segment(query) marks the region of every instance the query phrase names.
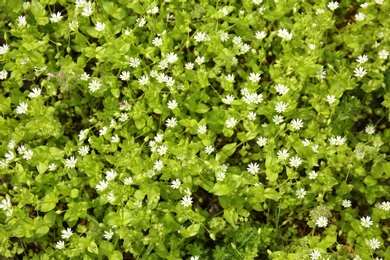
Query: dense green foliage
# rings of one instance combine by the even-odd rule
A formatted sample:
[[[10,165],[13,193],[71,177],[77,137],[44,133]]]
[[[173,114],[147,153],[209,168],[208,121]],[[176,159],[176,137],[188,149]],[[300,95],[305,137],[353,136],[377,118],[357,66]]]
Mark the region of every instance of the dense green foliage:
[[[334,2],[293,0],[194,1],[64,0],[0,0],[0,159],[0,256],[18,259],[360,259],[389,259],[390,175],[390,74],[389,70],[390,2],[383,0]]]

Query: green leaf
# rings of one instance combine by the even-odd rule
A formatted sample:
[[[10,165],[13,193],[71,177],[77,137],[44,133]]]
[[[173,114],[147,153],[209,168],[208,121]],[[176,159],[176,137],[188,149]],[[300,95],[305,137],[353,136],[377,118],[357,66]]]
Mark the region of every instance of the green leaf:
[[[93,241],[91,241],[87,249],[88,251],[97,255],[99,254],[99,250],[97,244]]]
[[[340,186],[337,190],[336,192],[338,196],[344,196],[344,195],[349,193],[353,188],[353,185],[349,184],[348,184],[344,181],[343,181]]]
[[[236,227],[236,224],[238,220],[238,213],[234,210],[236,209],[228,209],[226,210],[225,208],[224,213],[224,217],[228,223],[234,227]]]
[[[57,201],[58,203],[58,198],[56,194],[53,192],[47,192],[45,196],[41,201],[41,209],[39,209],[43,212],[47,212],[55,208]]]
[[[277,201],[281,199],[282,197],[282,195],[278,193],[275,189],[270,188],[266,188],[264,192],[264,196],[265,198],[270,199]]]
[[[50,229],[49,226],[44,225],[44,226],[39,227],[36,231],[36,237],[38,237],[38,238],[43,236],[47,234],[48,233]]]
[[[48,17],[46,17],[47,15],[45,9],[41,4],[40,2],[36,0],[32,0],[31,5],[31,11],[34,16],[35,19],[39,25],[46,25],[49,21]]]

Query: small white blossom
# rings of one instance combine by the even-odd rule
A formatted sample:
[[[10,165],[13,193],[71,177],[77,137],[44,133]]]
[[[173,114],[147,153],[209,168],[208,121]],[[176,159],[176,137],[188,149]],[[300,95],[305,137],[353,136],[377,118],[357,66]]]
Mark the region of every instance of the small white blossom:
[[[25,114],[27,113],[28,105],[27,103],[21,102],[17,108],[16,109],[16,113],[19,114]]]
[[[361,55],[356,59],[356,63],[357,62],[361,64],[363,64],[368,61],[368,59],[367,55]]]
[[[389,52],[385,50],[381,50],[378,55],[379,55],[379,58],[382,59],[387,59],[389,55]]]
[[[288,30],[284,28],[285,29],[279,29],[278,32],[278,36],[287,41],[290,41],[291,40],[293,35],[292,34],[291,32],[290,34]]]
[[[107,132],[108,128],[105,126],[100,130],[99,131],[99,136],[105,135]]]
[[[282,113],[286,111],[287,107],[287,103],[286,103],[282,101],[280,101],[280,103],[279,101],[275,107],[275,109],[278,113]]]
[[[257,33],[256,31],[255,38],[259,40],[260,40],[264,39],[267,35],[265,31],[258,31]]]
[[[162,160],[157,160],[154,164],[154,168],[156,171],[160,171],[164,166]]]
[[[101,86],[101,84],[98,80],[94,80],[90,83],[89,84],[88,88],[89,88],[91,92],[94,92],[99,90]]]
[[[242,38],[239,36],[235,36],[232,41],[235,45],[241,46],[242,44]]]
[[[178,58],[177,54],[176,54],[172,52],[171,52],[167,54],[165,58],[166,58],[167,62],[171,64],[177,61],[178,59]]]
[[[89,3],[85,6],[84,6],[82,14],[82,16],[87,17],[91,16],[93,12],[93,10],[92,5],[88,2]]]
[[[351,207],[352,204],[350,200],[344,199],[342,202],[342,206],[345,208],[347,208]]]
[[[382,5],[384,2],[384,0],[375,0],[375,3],[379,5]]]
[[[210,154],[214,152],[215,148],[214,150],[214,147],[210,146],[206,146],[205,148],[205,152],[206,154]]]
[[[306,195],[306,191],[302,188],[300,190],[299,188],[296,192],[296,194],[299,199],[303,199]]]
[[[374,222],[370,220],[372,219],[368,216],[366,217],[362,217],[361,220],[361,225],[364,227],[369,228],[373,223]]]
[[[90,149],[89,146],[83,146],[79,148],[78,153],[82,156],[84,156],[88,154]]]
[[[194,63],[189,62],[185,64],[185,69],[190,70],[192,70],[194,67]]]
[[[166,146],[162,145],[157,149],[158,154],[161,156],[165,155],[168,149]]]
[[[139,80],[138,78],[138,82],[143,86],[147,84],[148,84],[149,80],[149,77],[145,75],[143,75]]]
[[[166,121],[166,126],[170,128],[172,128],[176,126],[177,124],[177,119],[173,117],[172,118],[168,118]]]
[[[0,205],[0,209],[4,210],[5,211],[12,209],[12,204],[10,200],[10,198],[6,198],[8,199],[2,199],[2,203]]]
[[[210,39],[210,37],[206,34],[202,32],[198,32],[194,37],[195,41],[198,42],[202,42],[209,41]]]
[[[259,171],[259,165],[256,163],[250,163],[249,165],[248,163],[247,171],[251,174],[253,175],[258,173]]]
[[[69,239],[73,234],[72,230],[70,229],[72,228],[67,228],[66,230],[62,230],[62,235],[60,236],[64,239]]]
[[[111,142],[114,143],[119,143],[120,141],[120,139],[118,135],[115,135],[111,137]]]
[[[281,84],[277,84],[275,87],[275,89],[278,94],[283,96],[284,95],[288,93],[289,89],[287,86]]]
[[[266,146],[267,142],[267,138],[263,137],[259,137],[257,140],[257,144],[261,147],[262,147]]]
[[[21,15],[17,18],[18,26],[19,27],[23,27],[27,25],[26,16]]]
[[[198,56],[195,60],[195,64],[196,63],[199,65],[203,64],[205,60],[206,59],[202,56]]]
[[[294,130],[298,130],[302,128],[303,126],[303,121],[300,119],[293,119],[291,122],[291,126]]]
[[[327,95],[326,99],[327,101],[330,105],[334,103],[336,100],[336,99],[334,95]]]
[[[253,111],[249,112],[249,114],[247,115],[247,119],[251,121],[255,120],[257,116],[258,115],[254,112]]]
[[[99,191],[101,191],[105,190],[108,186],[109,183],[107,181],[103,180],[102,179],[98,185],[96,185],[96,189]]]
[[[380,245],[380,241],[377,239],[371,239],[370,238],[369,243],[370,248],[374,250],[379,249]]]
[[[26,160],[30,160],[31,159],[33,155],[33,151],[31,150],[26,150],[23,155],[23,158]]]
[[[103,239],[110,240],[111,240],[114,234],[114,233],[111,229],[108,231],[104,231],[103,237],[105,238]]]
[[[225,121],[225,123],[227,128],[233,128],[238,122],[238,120],[234,118],[231,118]]]
[[[336,10],[338,7],[338,3],[334,1],[333,1],[329,3],[328,4],[328,8],[332,11]]]
[[[184,196],[181,201],[181,204],[185,207],[190,207],[192,204],[192,197],[190,196]]]
[[[321,253],[317,250],[315,250],[311,252],[310,257],[311,260],[319,260],[321,257]]]
[[[314,170],[310,172],[308,176],[309,178],[309,179],[313,180],[317,178],[318,175],[316,171],[315,172]]]
[[[356,77],[360,78],[367,74],[367,71],[362,67],[357,67],[359,68],[355,68],[354,72]]]
[[[36,98],[40,96],[41,94],[41,89],[37,88],[33,88],[31,92],[30,92],[28,96],[31,98]]]
[[[65,166],[68,168],[74,168],[76,167],[77,159],[73,156],[71,156],[71,157],[65,160]]]
[[[54,163],[52,163],[48,166],[50,172],[51,171],[55,171],[57,167],[58,166]]]
[[[379,207],[380,209],[386,211],[390,211],[390,201],[385,201],[381,203]]]
[[[289,158],[289,155],[288,150],[284,149],[280,150],[277,152],[278,160],[282,160],[283,161]]]
[[[181,184],[181,181],[178,179],[174,180],[171,182],[171,185],[172,189],[179,189]]]
[[[59,241],[57,242],[55,248],[56,246],[56,248],[61,250],[65,248],[65,244],[64,241],[60,240],[62,241]]]
[[[223,100],[222,98],[223,103],[230,105],[234,100],[234,96],[230,95],[226,96]]]
[[[273,119],[273,122],[278,125],[282,123],[284,119],[283,116],[279,115],[275,115]]]
[[[316,221],[316,225],[321,228],[326,227],[328,223],[328,222],[327,218],[323,216],[319,217]]]
[[[128,71],[122,71],[120,77],[119,77],[122,81],[126,81],[130,80],[130,72]]]
[[[3,71],[0,71],[0,80],[5,80],[7,78],[8,74],[9,73],[5,70],[1,70]]]
[[[114,195],[113,191],[110,191],[109,196],[108,194],[107,198],[110,203],[113,203],[115,200],[116,199]]]
[[[140,59],[136,57],[137,58],[130,58],[129,62],[129,66],[135,68],[136,68],[140,65],[141,61]]]
[[[132,177],[128,177],[124,179],[124,184],[126,185],[130,185],[134,182],[133,181]]]
[[[161,46],[163,43],[162,38],[158,37],[155,37],[152,42],[153,45],[157,47]]]
[[[252,73],[254,72],[250,73],[250,74],[249,78],[248,78],[251,82],[256,83],[261,79],[260,73]]]
[[[201,134],[205,134],[207,130],[207,126],[205,125],[199,125],[198,128],[198,133]]]
[[[60,21],[62,18],[62,16],[60,12],[55,13],[51,14],[51,16],[50,20],[52,23],[56,23]]]
[[[366,134],[371,135],[375,133],[375,129],[374,126],[370,125],[369,125],[367,126],[366,126],[365,130]]]
[[[167,103],[168,108],[172,110],[176,108],[178,106],[178,102],[177,104],[176,100],[172,100]]]
[[[226,32],[221,32],[220,37],[221,41],[224,42],[228,40],[229,38],[229,34]]]
[[[68,25],[70,30],[72,31],[76,31],[78,29],[79,25],[79,24],[78,22],[73,20],[74,21],[69,22]]]
[[[301,161],[300,157],[297,156],[295,157],[290,158],[289,165],[292,167],[299,167],[302,163],[302,159]]]
[[[362,13],[357,13],[355,16],[356,21],[363,21],[365,19],[365,15]]]
[[[0,55],[6,54],[9,50],[9,45],[7,44],[3,44],[3,46],[0,46]]]

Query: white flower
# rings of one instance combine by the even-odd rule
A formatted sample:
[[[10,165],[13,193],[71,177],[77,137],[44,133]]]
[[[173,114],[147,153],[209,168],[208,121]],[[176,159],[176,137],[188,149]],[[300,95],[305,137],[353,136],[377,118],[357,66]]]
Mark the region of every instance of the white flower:
[[[141,63],[141,60],[138,58],[130,58],[129,65],[129,66],[133,68],[137,68]]]
[[[283,28],[285,29],[279,29],[278,32],[278,36],[285,40],[290,41],[292,38],[292,33],[289,33],[287,29]]]
[[[321,228],[326,227],[328,223],[328,222],[327,218],[323,216],[319,217],[316,221],[316,225]]]
[[[89,88],[91,92],[94,92],[100,89],[101,85],[101,84],[98,80],[94,80],[90,83],[89,84],[88,88]]]
[[[350,200],[344,199],[342,202],[342,206],[345,208],[347,208],[351,207],[352,204]]]
[[[198,42],[202,42],[209,41],[210,39],[210,37],[206,34],[202,32],[198,32],[194,37],[195,41]]]
[[[255,38],[259,40],[260,40],[264,39],[267,35],[265,31],[258,31],[257,33],[256,31]]]
[[[72,232],[71,228],[67,228],[66,230],[62,230],[62,235],[60,236],[64,239],[68,239],[72,236],[73,232]]]
[[[21,146],[17,149],[19,155],[20,154],[24,154],[27,150],[25,146],[23,145]]]
[[[124,179],[124,184],[126,185],[130,185],[134,182],[133,181],[132,177],[128,177]]]
[[[69,29],[72,31],[76,31],[78,29],[79,23],[76,21],[72,21],[68,23]]]
[[[355,19],[358,21],[363,21],[365,19],[365,15],[362,13],[358,13],[355,15]]]
[[[194,63],[189,62],[185,64],[185,69],[190,70],[192,70],[194,67]]]
[[[257,144],[261,147],[264,147],[267,143],[267,138],[263,137],[259,137],[257,140]]]
[[[154,168],[156,171],[160,171],[164,166],[162,160],[157,160],[154,164]]]
[[[243,44],[240,48],[239,52],[244,53],[244,54],[248,52],[250,49],[250,45],[246,44]]]
[[[232,41],[235,45],[241,46],[242,44],[242,38],[239,36],[235,36]]]
[[[253,175],[259,172],[259,165],[256,163],[250,163],[249,165],[248,163],[247,171]]]
[[[279,101],[275,107],[275,109],[278,113],[282,113],[286,111],[285,110],[287,109],[287,103],[286,103],[282,101],[280,103]]]
[[[327,101],[330,105],[334,103],[336,100],[336,99],[334,95],[327,95],[326,99]]]
[[[306,192],[302,187],[300,190],[299,188],[296,192],[297,197],[301,199],[302,199],[306,196]]]
[[[278,160],[284,160],[288,159],[289,155],[288,151],[287,149],[283,149],[281,150],[280,150],[277,152]]]
[[[190,196],[184,196],[181,201],[181,203],[184,207],[188,207],[192,205],[192,197]]]
[[[128,81],[130,78],[130,72],[128,71],[122,71],[120,77],[121,80],[124,81]]]
[[[177,104],[176,100],[172,100],[167,103],[168,108],[172,110],[176,108],[178,106],[178,102]]]
[[[308,177],[310,177],[308,178],[313,180],[314,178],[315,180],[318,175],[317,172],[313,170],[313,171],[310,172]]]
[[[382,59],[387,59],[389,55],[389,52],[385,50],[381,50],[378,55],[379,55],[379,58]]]
[[[20,15],[17,19],[18,25],[18,27],[23,27],[27,25],[26,16],[21,15],[21,17]]]
[[[163,39],[159,37],[155,37],[152,42],[152,44],[156,46],[157,47],[161,46],[163,44],[162,40]]]
[[[102,179],[98,185],[96,185],[96,189],[99,191],[101,191],[105,190],[108,186],[109,183],[107,181],[103,180]]]
[[[198,133],[201,134],[205,134],[207,130],[207,126],[205,125],[199,125],[198,128]]]
[[[139,80],[138,78],[138,82],[143,86],[147,84],[148,84],[149,80],[149,77],[145,75],[143,75]]]
[[[319,251],[315,250],[311,252],[310,256],[311,260],[316,260],[320,259],[321,255],[321,253]]]
[[[388,211],[390,210],[390,203],[389,201],[385,201],[381,203],[379,207],[381,210]]]
[[[107,240],[111,240],[114,234],[114,233],[111,229],[108,231],[104,231],[103,237]]]
[[[214,152],[214,147],[210,146],[206,146],[205,149],[205,153],[210,154]]]
[[[299,167],[302,163],[302,159],[301,161],[300,157],[297,156],[295,157],[290,158],[289,165],[292,167]]]
[[[65,244],[64,241],[60,240],[62,241],[58,241],[56,244],[56,248],[61,250],[65,248]]]
[[[65,166],[68,168],[74,168],[76,167],[77,159],[74,158],[74,156],[71,156],[71,157],[65,160]]]
[[[154,138],[155,142],[160,143],[163,141],[164,134],[157,134]]]
[[[283,122],[284,119],[283,116],[279,115],[275,115],[273,119],[273,122],[278,125]]]
[[[155,6],[151,9],[147,10],[147,13],[153,14],[157,14],[159,11],[159,7],[157,6]]]
[[[116,143],[120,142],[120,139],[118,135],[117,134],[111,137],[111,141],[112,143]]]
[[[166,155],[166,153],[168,149],[166,146],[162,145],[157,149],[158,154],[161,156],[163,156],[165,153]]]
[[[254,72],[250,73],[250,74],[249,78],[248,78],[251,82],[256,83],[261,79],[260,73],[252,73]]]
[[[303,121],[300,119],[293,119],[291,122],[291,126],[294,130],[298,130],[302,128],[303,126]]]
[[[369,3],[366,2],[362,4],[359,6],[364,9],[368,7]]]
[[[166,69],[166,67],[167,69],[169,65],[168,61],[164,60],[162,60],[158,63],[158,67],[162,70]]]
[[[328,8],[332,11],[336,10],[338,7],[338,3],[334,1],[333,1],[329,3],[328,4]]]
[[[375,133],[375,129],[374,126],[370,125],[369,125],[367,126],[366,126],[365,130],[366,134],[371,135]]]
[[[78,153],[82,156],[84,156],[88,154],[89,152],[89,146],[83,146],[79,148]]]
[[[191,255],[190,260],[199,260],[199,256],[192,256]]]
[[[179,189],[181,184],[181,181],[178,179],[174,180],[171,182],[171,185],[172,189]]]
[[[228,128],[232,128],[238,123],[238,119],[237,121],[236,119],[232,117],[232,118],[229,119],[225,121],[226,127]]]
[[[141,18],[137,18],[136,21],[138,24],[139,22],[138,27],[141,27],[139,28],[143,27],[147,22],[147,20],[143,17]]]
[[[60,21],[62,18],[61,14],[62,13],[59,12],[51,14],[51,16],[50,20],[52,23],[56,23]]]
[[[11,139],[8,144],[7,147],[10,149],[14,149],[16,144],[14,140],[12,139]]]
[[[24,154],[23,153],[23,158],[27,160],[30,160],[31,159],[33,155],[33,151],[31,150],[26,150]]]
[[[28,105],[27,103],[21,102],[17,108],[16,109],[16,113],[19,114],[25,114],[27,113]]]
[[[85,6],[84,6],[82,14],[82,16],[87,17],[92,15],[93,11],[92,5],[89,3]]]
[[[80,79],[84,81],[88,81],[90,77],[90,75],[88,73],[84,72],[80,77]]]
[[[108,128],[105,126],[100,130],[99,131],[99,136],[105,135],[107,132]]]
[[[369,228],[373,223],[374,222],[370,220],[372,219],[368,216],[366,217],[362,217],[361,220],[361,225],[364,227]]]
[[[257,115],[255,112],[251,111],[247,116],[247,119],[252,121],[256,119]]]
[[[275,89],[278,94],[283,96],[284,95],[288,93],[289,89],[287,86],[281,84],[277,84],[275,87]]]
[[[344,138],[340,136],[336,136],[336,138],[333,137],[329,139],[331,145],[341,146],[342,145],[345,143],[345,139]]]
[[[111,169],[107,171],[106,174],[106,179],[108,182],[111,181],[115,179],[117,175],[117,172],[115,170]]]
[[[368,59],[367,55],[360,55],[356,60],[356,62],[360,63],[361,64],[362,64],[368,61]]]
[[[57,167],[58,166],[54,163],[52,163],[48,166],[50,172],[51,171],[55,171]]]
[[[10,199],[11,198],[6,198],[8,199],[2,199],[2,203],[0,205],[0,209],[4,210],[5,211],[12,209],[12,205]]]
[[[116,199],[114,195],[113,191],[110,191],[109,196],[108,194],[107,198],[110,203],[113,203],[115,200]]]
[[[105,27],[106,29],[106,25],[105,23],[97,22],[95,26],[95,30],[99,32],[104,31]]]
[[[229,75],[225,76],[225,80],[231,83],[234,83],[235,79],[235,76],[232,74],[227,74]]]
[[[234,96],[230,95],[229,95],[227,96],[225,97],[227,98],[222,99],[223,103],[230,105],[234,100]]]
[[[355,76],[360,78],[367,74],[367,72],[363,67],[359,67],[354,69]]]
[[[315,50],[316,46],[315,44],[309,44],[309,46],[308,46],[310,50]]]
[[[41,89],[37,88],[33,88],[31,92],[30,92],[28,96],[31,98],[36,98],[40,96],[41,94]]]
[[[176,126],[177,124],[177,119],[173,117],[172,118],[168,118],[166,121],[166,126],[170,128],[172,128]]]
[[[305,147],[309,146],[310,142],[310,140],[306,139],[302,141],[303,146],[305,146]]]
[[[4,46],[0,46],[0,55],[2,55],[8,52],[9,50],[9,45],[7,44],[2,45]]]
[[[327,72],[323,69],[322,68],[319,72],[318,70],[316,77],[321,80],[325,79],[326,77]]]
[[[375,3],[379,5],[382,5],[384,2],[384,0],[375,0]]]
[[[0,80],[5,80],[7,78],[8,74],[9,73],[5,70],[1,70],[3,71],[0,71]]]
[[[380,246],[380,241],[377,239],[370,239],[369,241],[369,245],[371,248],[371,249],[375,250],[379,248]]]
[[[195,63],[197,63],[199,65],[203,64],[205,59],[203,56],[199,56],[195,59]]]
[[[229,34],[226,32],[221,32],[220,37],[221,41],[224,42],[228,40],[229,38]]]
[[[171,52],[167,54],[165,58],[166,58],[167,62],[171,64],[177,61],[178,59],[178,57],[175,53]]]

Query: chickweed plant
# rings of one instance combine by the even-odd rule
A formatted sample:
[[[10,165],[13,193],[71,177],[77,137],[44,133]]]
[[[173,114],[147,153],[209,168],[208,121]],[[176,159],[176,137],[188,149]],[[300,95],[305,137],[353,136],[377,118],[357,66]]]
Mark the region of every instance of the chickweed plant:
[[[390,33],[390,1],[382,0],[309,1],[299,0],[188,1],[68,0],[1,0],[0,8],[0,256],[11,259],[351,259],[390,259],[390,159],[390,73],[389,69]]]

